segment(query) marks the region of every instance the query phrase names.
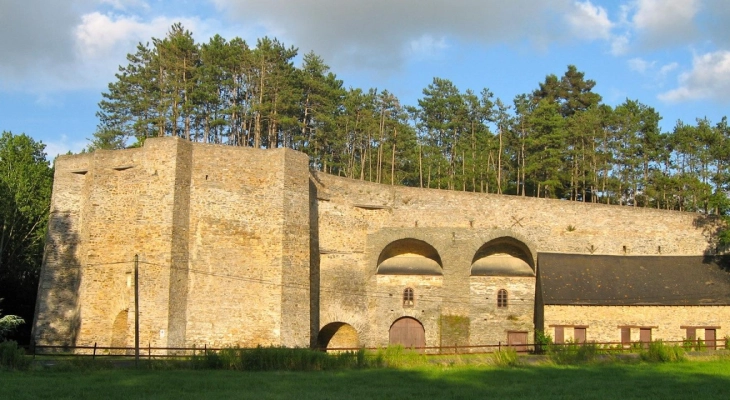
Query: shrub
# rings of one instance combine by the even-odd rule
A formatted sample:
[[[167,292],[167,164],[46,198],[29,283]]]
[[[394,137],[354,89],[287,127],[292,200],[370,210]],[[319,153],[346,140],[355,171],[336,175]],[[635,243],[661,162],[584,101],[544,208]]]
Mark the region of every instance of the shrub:
[[[678,346],[671,346],[664,344],[662,340],[655,340],[650,343],[647,349],[642,350],[640,353],[640,357],[643,361],[650,362],[679,362],[685,360],[685,353],[682,347]]]
[[[682,344],[682,348],[686,351],[693,351],[691,350],[701,351],[706,349],[705,343],[700,338],[692,339],[688,339],[684,338]]]
[[[548,352],[549,357],[555,364],[568,364],[587,363],[595,361],[600,351],[599,346],[592,342],[585,343],[567,342],[566,344],[560,345],[552,345],[548,347],[549,351]]]
[[[217,352],[210,351],[201,355],[197,355],[192,358],[192,367],[198,369],[216,369],[258,371],[281,370],[296,371],[306,371],[361,367],[366,366],[367,362],[364,351],[329,354],[324,352],[303,348],[267,347],[245,348],[232,347],[223,349]]]
[[[535,354],[544,354],[553,343],[552,338],[549,334],[547,334],[542,330],[535,330]]]
[[[31,361],[29,357],[26,356],[24,350],[18,347],[16,341],[4,341],[0,343],[0,368],[15,369],[27,369],[30,365]]]
[[[518,365],[518,354],[512,347],[492,353],[492,361],[494,365],[506,367],[513,367]]]

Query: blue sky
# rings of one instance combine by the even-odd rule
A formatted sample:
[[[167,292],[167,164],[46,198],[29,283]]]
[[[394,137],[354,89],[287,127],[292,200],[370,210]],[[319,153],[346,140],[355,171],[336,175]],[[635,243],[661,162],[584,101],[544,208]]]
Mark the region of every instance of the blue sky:
[[[206,0],[194,1],[142,0],[0,0],[0,130],[24,133],[46,144],[49,156],[83,149],[96,128],[97,102],[116,71],[138,42],[164,36],[172,23],[181,22],[202,43],[216,33],[228,39],[238,36],[255,45],[256,39],[268,35],[299,48],[300,55],[312,51],[323,57],[346,86],[385,89],[395,93],[404,104],[414,105],[434,76],[452,80],[461,91],[487,88],[509,105],[517,94],[532,92],[548,74],[562,75],[571,63],[597,83],[594,91],[602,95],[605,103],[616,106],[628,97],[655,108],[663,118],[661,125],[668,132],[679,119],[691,124],[700,116],[716,122],[726,115],[730,97],[730,29],[725,22],[730,20],[730,2],[723,0],[515,0],[507,1],[485,0],[301,0]]]

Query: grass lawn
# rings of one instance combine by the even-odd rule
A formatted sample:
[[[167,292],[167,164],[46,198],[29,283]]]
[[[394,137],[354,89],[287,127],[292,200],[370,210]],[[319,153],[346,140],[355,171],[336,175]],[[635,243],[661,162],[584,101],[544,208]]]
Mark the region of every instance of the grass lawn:
[[[730,399],[730,360],[657,364],[633,363],[598,364],[578,366],[539,365],[518,367],[462,366],[449,367],[437,366],[391,369],[348,370],[317,372],[247,372],[204,370],[163,370],[135,369],[0,371],[0,397],[7,400],[48,398],[57,399],[202,399],[237,398],[270,399],[294,398],[298,400],[315,399],[408,399],[412,398],[485,399],[519,398],[644,399]]]

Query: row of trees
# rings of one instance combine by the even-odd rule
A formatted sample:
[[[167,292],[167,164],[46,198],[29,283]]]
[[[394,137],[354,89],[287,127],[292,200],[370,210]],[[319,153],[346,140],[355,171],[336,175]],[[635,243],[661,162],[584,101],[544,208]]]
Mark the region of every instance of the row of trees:
[[[384,183],[447,189],[569,199],[579,201],[715,213],[724,213],[730,156],[730,132],[726,118],[715,124],[703,118],[692,124],[678,123],[672,132],[660,132],[660,116],[653,108],[632,99],[611,108],[593,90],[595,83],[571,65],[562,76],[550,75],[531,93],[517,95],[510,104],[495,98],[489,89],[460,91],[450,80],[435,78],[415,106],[403,106],[396,96],[386,90],[346,88],[320,57],[311,52],[301,57],[301,68],[293,66],[298,52],[275,39],[261,38],[253,48],[239,38],[228,41],[217,35],[207,43],[197,44],[180,24],[173,25],[165,38],[141,44],[119,71],[99,105],[99,125],[92,148],[122,148],[134,137],[138,145],[147,137],[173,135],[200,142],[268,148],[288,147],[308,153],[313,168],[352,178]]]

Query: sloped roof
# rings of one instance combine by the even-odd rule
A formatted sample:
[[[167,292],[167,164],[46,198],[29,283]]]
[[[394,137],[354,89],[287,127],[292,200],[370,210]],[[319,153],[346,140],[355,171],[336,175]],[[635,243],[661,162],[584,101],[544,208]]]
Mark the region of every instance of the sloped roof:
[[[538,257],[538,272],[544,305],[730,305],[730,273],[719,264],[727,265],[712,257],[694,256],[617,256],[541,253]]]

